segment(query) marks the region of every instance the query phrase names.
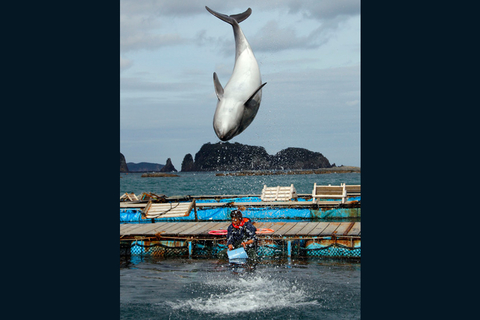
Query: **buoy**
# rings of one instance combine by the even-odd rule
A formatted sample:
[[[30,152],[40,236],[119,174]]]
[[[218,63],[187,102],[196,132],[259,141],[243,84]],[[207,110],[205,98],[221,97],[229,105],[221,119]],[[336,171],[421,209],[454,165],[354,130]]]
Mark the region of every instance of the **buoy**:
[[[225,235],[227,234],[227,230],[212,230],[208,232],[208,234],[215,235]]]
[[[264,234],[273,233],[274,231],[273,229],[263,228],[259,228],[261,229],[257,229],[256,234]]]

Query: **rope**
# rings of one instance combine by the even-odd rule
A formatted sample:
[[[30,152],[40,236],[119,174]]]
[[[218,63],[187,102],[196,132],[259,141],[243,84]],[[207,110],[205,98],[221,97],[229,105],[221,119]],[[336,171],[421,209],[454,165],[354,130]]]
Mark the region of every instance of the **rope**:
[[[170,201],[169,205],[170,203],[170,209],[166,210],[165,212],[159,213],[157,217],[166,213],[176,208],[180,205],[180,202],[178,202],[176,206],[173,208],[172,209],[172,204]]]
[[[170,209],[167,209],[166,211],[158,213],[154,218],[147,218],[150,219],[154,219],[160,217],[162,215],[163,215],[176,208],[180,205],[180,203],[176,203],[178,204],[174,207],[172,207],[172,203],[170,201],[169,205],[170,203]]]
[[[137,246],[145,248],[156,247],[161,247],[171,249],[181,249],[188,248],[188,245],[182,246],[181,247],[175,246],[167,246],[160,243],[156,243],[149,245],[140,244],[136,241],[132,243],[132,246],[136,245]]]
[[[316,251],[321,250],[325,250],[331,247],[337,247],[346,249],[350,250],[361,249],[361,247],[351,247],[336,243],[323,247],[319,248],[304,248],[300,247],[301,250],[311,250]]]

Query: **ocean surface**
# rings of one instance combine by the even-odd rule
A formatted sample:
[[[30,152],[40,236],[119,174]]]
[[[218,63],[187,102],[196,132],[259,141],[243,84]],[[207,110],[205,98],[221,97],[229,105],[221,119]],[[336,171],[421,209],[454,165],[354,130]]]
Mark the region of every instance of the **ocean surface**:
[[[340,183],[353,184],[361,184],[360,177],[360,173],[303,174],[243,176],[216,176],[215,172],[193,172],[183,173],[176,173],[180,177],[141,177],[142,173],[120,173],[120,196],[126,192],[134,192],[137,196],[144,192],[150,192],[158,195],[165,194],[166,196],[207,195],[260,195],[264,186],[270,187],[281,186],[289,186],[293,184],[298,194],[311,194],[315,183],[323,185],[340,185]]]
[[[317,259],[302,260],[288,259],[261,262],[253,271],[240,268],[233,268],[225,261],[210,259],[166,259],[142,258],[120,268],[120,319],[301,319],[360,319],[360,263]]]
[[[236,319],[240,320],[253,319],[360,319],[360,293],[361,263],[357,261],[324,259],[317,257],[299,259],[275,258],[264,259],[253,269],[231,266],[227,261],[215,259],[196,259],[143,257],[120,257],[120,319]],[[263,185],[272,186],[286,186],[294,184],[298,194],[311,194],[314,183],[338,185],[342,183],[351,184],[361,184],[359,173],[330,174],[243,176],[217,176],[213,173],[208,173],[177,173],[181,177],[144,178],[138,173],[120,174],[120,196],[126,192],[133,192],[138,195],[144,192],[174,196],[197,195],[260,195]]]

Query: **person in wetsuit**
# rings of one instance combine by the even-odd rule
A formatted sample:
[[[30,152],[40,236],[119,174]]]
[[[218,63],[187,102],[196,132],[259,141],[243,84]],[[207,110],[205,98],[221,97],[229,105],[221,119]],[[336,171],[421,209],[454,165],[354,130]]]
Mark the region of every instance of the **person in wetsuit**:
[[[232,223],[227,229],[227,243],[228,251],[233,250],[239,248],[243,246],[247,254],[249,259],[256,261],[258,257],[256,252],[257,246],[256,228],[252,223],[249,218],[243,218],[242,214],[240,210],[235,210],[231,212]],[[222,251],[222,256],[226,256],[226,250]]]

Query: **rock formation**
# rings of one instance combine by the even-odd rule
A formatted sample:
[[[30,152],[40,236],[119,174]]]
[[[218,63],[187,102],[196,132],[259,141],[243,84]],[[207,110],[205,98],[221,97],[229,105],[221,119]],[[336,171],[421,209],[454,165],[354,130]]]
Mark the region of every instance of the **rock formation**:
[[[336,167],[331,165],[328,159],[318,152],[313,152],[303,148],[288,148],[280,151],[274,155],[269,155],[266,151],[264,147],[246,145],[238,143],[219,142],[214,144],[209,143],[205,143],[195,155],[195,161],[191,154],[185,155],[181,165],[181,172],[198,171],[237,171],[260,170],[304,170]],[[120,172],[178,172],[173,165],[170,158],[167,159],[166,165],[162,165],[149,163],[130,164],[128,167],[123,154],[120,153]]]
[[[248,169],[251,170],[260,170],[269,168],[268,154],[263,147],[245,145],[238,143],[219,143],[213,144],[208,143],[203,145],[199,151],[195,154],[195,167],[197,171],[235,171]]]
[[[182,171],[229,171],[252,170],[279,170],[332,168],[327,158],[320,153],[301,148],[289,148],[282,150],[273,156],[268,154],[264,147],[244,145],[239,143],[220,142],[215,144],[205,143],[196,154],[194,163],[191,159],[191,155],[186,155],[182,164]]]
[[[129,172],[124,155],[121,152],[120,155],[120,172]]]
[[[168,158],[166,164],[160,171],[161,172],[177,172],[177,171],[173,165],[170,158]]]
[[[331,166],[327,158],[322,155],[321,153],[309,151],[309,150],[301,148],[288,148],[283,150],[282,150],[272,157],[271,166],[272,169],[310,169],[327,168],[331,167]]]
[[[194,162],[193,158],[191,154],[187,154],[184,158],[181,165],[181,171],[184,172],[192,171],[196,171]]]

